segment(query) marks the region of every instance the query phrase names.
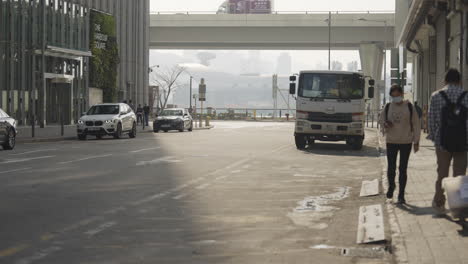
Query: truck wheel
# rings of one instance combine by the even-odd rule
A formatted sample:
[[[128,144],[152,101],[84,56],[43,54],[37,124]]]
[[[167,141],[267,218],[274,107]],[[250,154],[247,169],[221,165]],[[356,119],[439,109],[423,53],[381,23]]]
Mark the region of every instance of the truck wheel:
[[[363,146],[363,139],[357,139],[353,140],[354,141],[350,143],[350,144],[353,150],[362,150]]]
[[[297,149],[302,150],[304,150],[306,146],[306,142],[307,144],[305,137],[301,135],[295,135],[295,142]]]

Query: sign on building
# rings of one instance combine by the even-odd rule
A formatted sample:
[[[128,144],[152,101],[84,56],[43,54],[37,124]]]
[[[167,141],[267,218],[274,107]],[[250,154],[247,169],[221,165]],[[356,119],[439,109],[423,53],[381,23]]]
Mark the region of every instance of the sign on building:
[[[90,49],[92,53],[92,57],[90,58],[89,81],[89,86],[95,88],[102,89],[104,102],[116,102],[118,94],[117,85],[117,69],[119,62],[119,53],[116,36],[116,25],[115,16],[95,10],[91,10],[90,15]]]

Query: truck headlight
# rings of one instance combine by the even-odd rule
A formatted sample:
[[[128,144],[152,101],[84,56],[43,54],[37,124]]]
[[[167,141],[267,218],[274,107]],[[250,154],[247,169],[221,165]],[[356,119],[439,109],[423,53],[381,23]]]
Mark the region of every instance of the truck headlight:
[[[306,123],[303,121],[297,121],[297,126],[300,127],[305,126]]]
[[[297,111],[296,116],[297,119],[308,119],[309,115],[309,113],[304,111]]]
[[[364,120],[364,115],[365,117],[364,113],[353,113],[352,116],[352,121],[355,122],[359,122]]]

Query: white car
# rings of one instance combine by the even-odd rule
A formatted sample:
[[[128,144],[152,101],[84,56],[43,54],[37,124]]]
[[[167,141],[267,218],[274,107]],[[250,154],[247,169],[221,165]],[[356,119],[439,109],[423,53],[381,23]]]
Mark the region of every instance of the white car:
[[[81,117],[78,122],[77,128],[78,140],[86,140],[88,135],[96,136],[96,138],[100,139],[104,136],[108,135],[120,140],[124,134],[128,134],[130,138],[135,138],[137,131],[137,118],[131,107],[123,103],[116,104],[101,104],[91,107],[90,110]]]

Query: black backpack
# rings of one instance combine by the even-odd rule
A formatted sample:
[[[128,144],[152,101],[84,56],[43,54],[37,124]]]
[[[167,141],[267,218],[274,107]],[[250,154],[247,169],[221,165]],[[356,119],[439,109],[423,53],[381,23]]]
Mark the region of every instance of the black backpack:
[[[410,103],[408,103],[408,106],[410,114],[410,121],[411,131],[414,132],[413,117],[413,105]],[[388,103],[385,107],[385,118],[386,122],[388,120],[388,116],[390,105],[390,103]]]
[[[447,95],[445,91],[441,91],[440,93],[443,98],[446,102],[446,105],[442,108],[441,119],[441,134],[440,132],[441,145],[444,149],[450,152],[465,152],[467,149],[467,137],[466,124],[468,115],[467,114],[467,108],[463,105],[463,101],[468,91],[463,92],[458,99],[456,103],[451,102]]]

